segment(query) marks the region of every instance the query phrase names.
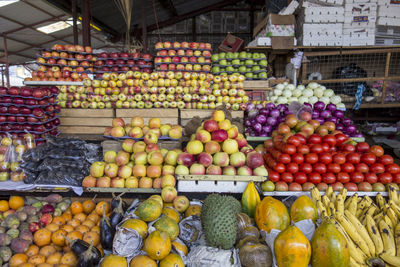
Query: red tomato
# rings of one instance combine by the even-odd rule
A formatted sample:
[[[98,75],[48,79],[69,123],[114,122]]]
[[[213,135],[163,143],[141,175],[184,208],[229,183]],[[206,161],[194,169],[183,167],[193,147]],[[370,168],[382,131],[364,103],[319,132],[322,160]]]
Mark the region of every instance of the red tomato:
[[[295,136],[298,137],[300,141],[301,144],[303,145],[307,143],[307,140],[305,136],[301,134],[297,133],[293,136]]]
[[[357,144],[356,147],[356,151],[362,153],[368,152],[370,148],[369,144],[365,142],[361,142]]]
[[[312,164],[316,163],[317,161],[318,163],[318,155],[314,153],[308,153],[310,154],[306,154],[305,159],[306,162]]]
[[[376,174],[374,173],[371,172],[364,174],[365,181],[371,184],[373,184],[377,182],[378,182],[378,178]]]
[[[274,146],[273,143],[272,139],[267,139],[264,143],[264,147],[267,148],[273,147]]]
[[[355,146],[351,144],[347,143],[345,145],[344,143],[341,147],[342,152],[343,151],[350,152],[355,152]]]
[[[377,174],[383,173],[385,172],[385,168],[383,164],[381,163],[374,163],[376,164],[372,164],[372,166],[370,168],[371,172],[373,172]]]
[[[397,184],[399,184],[400,182],[400,173],[396,173],[398,174],[392,174],[393,182]]]
[[[382,173],[381,172],[378,176],[379,182],[381,182],[383,184],[387,184],[391,182],[392,182],[393,178],[391,174],[386,172]]]
[[[374,154],[370,153],[365,153],[363,154],[362,154],[361,158],[361,162],[362,162],[369,165],[374,164],[376,161],[376,156]]]
[[[298,164],[302,164],[304,161],[304,157],[303,155],[299,153],[296,153],[291,156],[291,161]]]
[[[355,169],[353,164],[349,163],[345,162],[347,163],[342,164],[341,167],[341,171],[348,173],[350,173],[354,172]]]
[[[320,144],[322,140],[322,137],[320,135],[316,134],[311,134],[313,135],[309,136],[308,141],[308,143],[313,144]]]
[[[339,164],[335,163],[329,163],[327,167],[328,172],[337,173],[339,173],[341,170],[341,168]]]
[[[282,153],[283,152],[291,155],[295,153],[296,153],[296,146],[290,144],[286,144],[287,145],[284,145]]]
[[[346,135],[345,135],[342,133],[337,133],[339,134],[335,134],[334,136],[336,139],[336,145],[338,146],[345,142],[347,139]]]
[[[321,175],[318,173],[313,172],[313,173],[308,174],[308,181],[314,184],[319,184],[321,181]]]
[[[318,154],[323,152],[323,149],[321,144],[313,144],[310,148],[310,152],[313,153],[314,153]]]
[[[291,158],[289,154],[283,153],[279,156],[278,161],[279,162],[285,164],[287,164],[291,162]]]
[[[281,181],[283,181],[289,183],[293,182],[293,177],[292,173],[284,172],[282,173],[281,173],[280,177]]]
[[[373,154],[377,157],[382,157],[380,156],[384,155],[384,150],[381,146],[377,145],[375,145],[370,148],[370,152]]]
[[[350,174],[350,178],[352,182],[357,183],[363,182],[364,180],[364,175],[362,173],[358,172],[354,172]]]
[[[280,181],[280,174],[277,172],[272,170],[268,170],[268,179],[273,182],[277,182]]]
[[[324,152],[326,153],[321,153],[319,156],[319,160],[321,163],[328,164],[332,162],[332,157],[330,153]]]
[[[313,171],[321,174],[324,173],[326,173],[327,169],[325,164],[321,163],[315,163],[313,166]]]
[[[294,181],[300,184],[302,184],[306,182],[307,182],[307,175],[305,173],[301,172],[298,172],[294,174]]]
[[[334,155],[333,158],[333,162],[338,164],[342,164],[346,162],[346,156],[342,153],[338,153]]]
[[[293,135],[295,136],[290,136],[287,141],[287,143],[293,145],[297,147],[298,146],[302,143],[301,142],[299,138],[300,137]]]
[[[350,181],[350,176],[349,174],[344,172],[341,172],[337,174],[337,180],[342,183],[346,183]]]
[[[274,170],[278,172],[278,173],[282,173],[285,172],[285,165],[282,163],[278,163],[274,166]]]
[[[327,135],[322,138],[322,142],[326,143],[330,146],[335,146],[336,144],[336,140],[335,136],[329,134]]]
[[[298,172],[299,168],[298,169],[298,164],[292,162],[292,163],[287,164],[286,167],[286,171],[293,174],[297,172]]]
[[[321,144],[323,152],[329,152],[330,148],[330,147],[327,143],[323,143]]]
[[[312,165],[309,163],[304,163],[300,165],[299,168],[301,172],[308,174],[312,172]]]
[[[337,150],[336,146],[333,146],[329,148],[329,152],[333,153],[334,152],[338,151]]]
[[[351,182],[347,183],[344,185],[347,190],[350,191],[358,191],[358,186],[354,183],[349,183]]]
[[[361,158],[359,153],[355,152],[351,153],[349,153],[346,157],[346,162],[348,162],[354,164],[358,164],[360,162],[360,158]]]
[[[398,165],[394,163],[390,164],[389,164],[385,166],[386,173],[387,172],[391,174],[395,174],[400,173],[400,169],[399,165]]]
[[[309,152],[310,151],[308,146],[306,145],[301,145],[297,147],[297,152],[298,152],[304,155],[304,154],[308,154]]]
[[[329,172],[327,173],[322,174],[322,182],[329,184],[332,184],[336,182],[336,176],[332,173]]]
[[[394,161],[392,156],[388,155],[384,155],[378,158],[378,162],[384,164],[382,165],[392,164]]]
[[[369,168],[367,164],[363,163],[360,163],[355,166],[355,170],[358,172],[365,173],[369,172]]]

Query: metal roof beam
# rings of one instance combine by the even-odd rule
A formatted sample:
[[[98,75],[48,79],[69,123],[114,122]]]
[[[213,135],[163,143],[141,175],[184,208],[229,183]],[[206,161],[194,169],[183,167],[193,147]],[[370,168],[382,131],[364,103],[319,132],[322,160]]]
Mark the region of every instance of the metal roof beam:
[[[173,0],[158,0],[163,7],[167,9],[168,9],[169,12],[174,16],[178,16],[178,13],[172,1]]]
[[[17,23],[24,26],[14,29],[3,33],[5,34],[9,34],[22,30],[26,28],[31,28],[38,25],[46,22],[59,20],[61,18],[66,15],[62,15],[54,17],[47,19],[34,23],[26,25],[19,22]]]
[[[36,60],[36,58],[31,56],[27,56],[23,54],[19,53],[17,53],[9,52],[9,55],[15,55],[23,57],[28,58],[35,60]],[[1,53],[5,53],[5,50],[0,50]],[[3,58],[6,56],[4,55],[2,56],[0,56],[0,62],[2,57]],[[7,39],[9,39],[8,36]]]

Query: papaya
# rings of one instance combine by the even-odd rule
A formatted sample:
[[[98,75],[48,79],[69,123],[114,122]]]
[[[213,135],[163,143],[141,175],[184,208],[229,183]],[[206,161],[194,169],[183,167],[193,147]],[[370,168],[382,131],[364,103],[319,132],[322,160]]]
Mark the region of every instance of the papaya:
[[[148,234],[148,229],[147,224],[143,221],[139,219],[133,218],[135,219],[129,219],[123,222],[121,226],[123,227],[137,231],[142,238],[146,238]]]
[[[311,241],[312,253],[312,257],[311,261],[313,267],[344,267],[349,266],[350,255],[349,254],[349,249],[345,238],[336,228],[333,224],[328,221],[324,221],[316,230],[313,237]]]
[[[315,224],[318,218],[318,214],[316,206],[308,196],[303,195],[303,196],[298,197],[294,203],[292,205],[290,211],[290,215],[291,219],[293,222],[297,222],[302,220],[311,219]]]
[[[248,184],[242,195],[242,201],[241,199],[242,205],[242,211],[251,217],[254,217],[255,210],[257,205],[260,201],[260,197],[258,192],[256,188],[255,187],[254,182],[250,181]]]
[[[136,211],[137,216],[142,220],[146,222],[150,222],[156,219],[161,215],[163,206],[155,199],[150,199],[150,198],[141,203]]]
[[[159,266],[162,267],[183,267],[185,266],[183,261],[181,257],[179,255],[172,253],[170,254],[160,261]]]
[[[169,236],[167,233],[159,231],[160,230],[156,230],[149,234],[149,236],[144,240],[143,250],[151,259],[156,260],[161,260],[167,256],[170,253],[171,249],[171,241]]]
[[[160,218],[154,225],[155,228],[160,231],[165,232],[169,235],[170,239],[173,240],[179,235],[179,226],[176,222],[176,221],[167,216],[164,216]]]
[[[289,226],[290,222],[290,218],[288,210],[282,202],[272,197],[268,196],[269,197],[264,197],[264,199],[257,205],[256,210],[254,215],[255,221],[259,229],[267,232],[268,233],[273,229],[275,229],[283,231]]]
[[[283,231],[279,233],[274,242],[274,249],[276,261],[278,267],[307,267],[310,261],[311,257],[311,247],[310,243],[304,234],[295,226],[289,226]],[[326,267],[330,265],[324,266]]]

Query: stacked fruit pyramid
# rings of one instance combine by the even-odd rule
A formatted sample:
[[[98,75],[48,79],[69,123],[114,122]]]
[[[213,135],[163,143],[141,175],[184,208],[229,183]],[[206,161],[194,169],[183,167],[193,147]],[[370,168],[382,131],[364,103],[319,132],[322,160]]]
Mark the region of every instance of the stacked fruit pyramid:
[[[150,54],[134,52],[135,53],[119,52],[113,52],[109,53],[103,52],[97,55],[97,59],[95,63],[96,68],[95,72],[101,75],[96,75],[97,79],[101,77],[102,73],[111,72],[121,73],[126,72],[130,70],[135,71],[140,71],[150,73],[152,72],[153,68],[152,56]]]
[[[201,175],[205,174],[214,175],[245,175],[249,176],[254,175],[259,176],[263,176],[267,175],[262,154],[254,150],[248,145],[246,140],[243,135],[239,133],[236,126],[231,124],[230,120],[226,119],[224,111],[220,110],[215,110],[212,114],[211,119],[207,120],[197,129],[196,134],[193,135],[185,148],[186,152],[181,153],[178,157],[178,165],[174,172],[179,175],[188,175],[186,174]]]
[[[237,110],[245,110],[246,104],[249,100],[243,89],[243,82],[246,78],[242,75],[216,76],[211,74],[183,72],[155,72],[149,73],[134,71],[129,71],[125,73],[104,73],[101,80],[84,80],[85,87],[76,86],[62,87],[58,98],[60,106],[63,108],[138,108],[163,108],[214,109],[218,106],[225,104],[228,109]]]
[[[28,132],[32,134],[36,140],[43,139],[44,135],[47,134],[58,135],[57,126],[61,123],[56,115],[60,110],[59,106],[56,102],[58,91],[58,87],[42,87],[38,88],[22,87],[12,87],[8,88],[4,87],[0,87],[0,95],[2,96],[0,100],[0,135],[4,137],[8,134],[15,138],[19,136],[22,137]]]

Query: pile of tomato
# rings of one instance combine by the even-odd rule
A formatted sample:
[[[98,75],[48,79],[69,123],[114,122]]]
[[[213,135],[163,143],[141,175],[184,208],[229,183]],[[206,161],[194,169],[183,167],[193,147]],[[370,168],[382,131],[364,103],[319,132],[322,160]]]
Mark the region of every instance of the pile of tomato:
[[[302,184],[307,183],[318,184],[323,183],[328,184],[342,183],[347,189],[363,189],[357,188],[357,184],[374,184],[379,182],[383,184],[394,183],[400,183],[400,169],[399,165],[394,163],[393,157],[389,155],[385,155],[382,147],[377,145],[370,147],[368,143],[364,142],[356,143],[340,132],[334,135],[330,134],[323,136],[316,134],[312,134],[307,138],[301,134],[296,134],[286,138],[280,135],[276,135],[271,139],[266,141],[264,145],[265,149],[264,159],[269,173],[269,180],[275,182],[282,181],[286,183],[293,183]]]

